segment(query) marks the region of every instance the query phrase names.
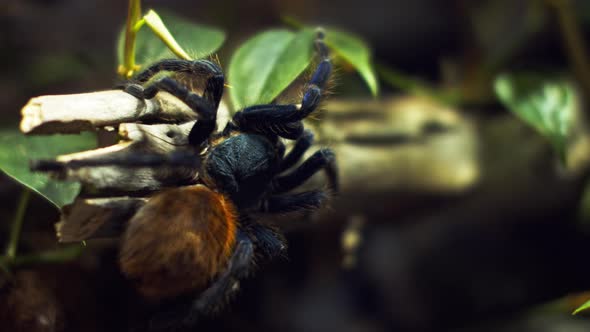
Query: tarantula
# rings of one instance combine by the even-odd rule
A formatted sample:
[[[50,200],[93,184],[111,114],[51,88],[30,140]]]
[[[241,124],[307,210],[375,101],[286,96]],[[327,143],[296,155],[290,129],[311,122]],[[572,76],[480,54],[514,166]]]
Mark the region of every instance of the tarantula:
[[[300,106],[272,104],[251,106],[237,112],[222,131],[216,133],[216,116],[224,88],[224,75],[216,63],[206,60],[191,61],[178,59],[163,60],[153,64],[124,86],[125,91],[140,99],[151,99],[160,91],[165,91],[175,96],[188,105],[198,116],[198,120],[188,135],[188,141],[194,152],[190,157],[198,159],[199,184],[165,190],[152,196],[132,217],[122,238],[119,259],[123,274],[137,283],[140,293],[151,299],[167,299],[190,293],[199,293],[198,297],[182,315],[183,325],[192,326],[198,317],[219,307],[237,282],[249,273],[256,254],[269,259],[281,254],[286,247],[284,237],[274,228],[261,224],[251,216],[255,213],[282,213],[319,208],[329,195],[324,189],[289,193],[321,169],[326,171],[331,192],[338,189],[334,152],[326,148],[320,149],[294,169],[313,141],[313,135],[303,127],[302,120],[315,111],[319,104],[332,69],[323,33],[318,31],[314,46],[321,59],[305,88]],[[162,70],[206,79],[202,97],[171,77],[149,81]],[[281,138],[296,141],[288,154]],[[37,163],[37,169],[52,169],[51,163]],[[138,168],[144,161],[134,160],[127,165]],[[126,162],[117,162],[123,167]]]

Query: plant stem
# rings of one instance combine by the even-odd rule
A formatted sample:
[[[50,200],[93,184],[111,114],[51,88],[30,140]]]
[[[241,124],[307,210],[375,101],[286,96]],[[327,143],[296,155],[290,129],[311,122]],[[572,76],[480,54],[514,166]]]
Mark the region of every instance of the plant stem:
[[[587,95],[590,95],[590,63],[587,57],[588,55],[587,50],[581,30],[577,21],[572,2],[571,0],[547,0],[548,4],[553,7],[556,13],[562,36],[567,52],[569,58],[573,68],[572,68]]]
[[[23,188],[11,227],[9,242],[6,251],[6,257],[13,260],[16,255],[18,244],[19,241],[23,223],[27,205],[30,198],[30,189],[26,188]]]
[[[53,250],[42,251],[42,252],[32,254],[17,256],[10,259],[6,257],[0,257],[0,266],[15,268],[14,267],[42,264],[51,264],[67,262],[76,258],[80,255],[83,249],[83,245],[77,244]]]
[[[118,69],[119,74],[128,79],[136,69],[135,58],[135,43],[137,32],[135,28],[136,24],[140,19],[141,15],[141,5],[140,0],[129,0],[128,13],[126,24],[124,55],[124,62]]]
[[[297,30],[302,29],[305,27],[303,23],[295,18],[296,17],[285,15],[284,15],[280,17],[281,21],[288,26]]]
[[[12,278],[12,273],[8,267],[8,265],[0,259],[0,272],[1,270],[3,274],[4,273],[7,278]]]

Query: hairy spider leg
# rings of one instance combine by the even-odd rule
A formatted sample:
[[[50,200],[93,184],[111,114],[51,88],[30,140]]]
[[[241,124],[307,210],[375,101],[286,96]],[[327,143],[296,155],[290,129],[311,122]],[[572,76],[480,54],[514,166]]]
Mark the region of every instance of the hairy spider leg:
[[[136,76],[136,78],[125,86],[125,91],[140,99],[148,99],[152,98],[160,91],[165,91],[170,93],[180,99],[199,115],[199,119],[190,131],[188,139],[190,145],[198,147],[209,138],[216,128],[217,111],[223,92],[225,79],[224,75],[218,65],[213,62],[206,60],[202,60],[164,59],[152,65]],[[144,88],[141,84],[146,82],[156,74],[162,71],[168,71],[180,73],[187,73],[193,75],[202,75],[206,77],[205,87],[202,97],[188,89],[180,83],[169,77],[163,78]]]
[[[260,212],[269,213],[286,213],[304,210],[313,210],[319,207],[327,200],[328,196],[323,190],[313,190],[311,191],[306,191],[298,193],[287,194],[270,196],[269,198],[265,199],[260,208]]]
[[[317,151],[293,171],[286,175],[278,177],[273,180],[273,194],[278,194],[287,192],[301,185],[314,174],[323,169],[325,171],[328,178],[328,185],[333,191],[338,192],[339,186],[337,179],[337,170],[334,152],[328,148],[323,148]]]
[[[277,139],[275,143],[277,146],[277,154],[282,161],[285,156],[286,151],[286,147],[285,145],[282,141]]]
[[[261,253],[264,258],[270,260],[278,256],[284,255],[287,247],[285,237],[278,231],[271,227],[254,222],[245,220],[242,224],[244,224],[245,231],[248,233],[256,249],[256,253]]]
[[[224,131],[226,136],[232,131],[250,132],[259,133],[268,136],[279,136],[291,140],[296,139],[303,134],[304,127],[301,121],[284,122],[282,114],[286,112],[297,112],[298,109],[296,105],[283,105],[266,104],[262,105],[257,105],[248,107],[243,110],[236,113],[232,118],[233,122],[228,123],[228,127]],[[248,116],[251,114],[255,115],[252,117]]]
[[[290,194],[276,195],[288,191],[300,185],[304,182],[312,175],[321,169],[325,169],[328,175],[328,184],[334,192],[338,190],[337,175],[334,156],[332,151],[328,149],[324,149],[317,152],[293,172],[285,176],[275,179],[281,182],[273,182],[272,196],[265,199],[260,206],[260,212],[273,213],[285,213],[303,210],[312,210],[318,208],[327,200],[328,196],[324,191],[320,190],[307,191],[298,193]],[[281,173],[291,168],[297,163],[312,144],[314,139],[313,133],[306,129],[303,134],[298,138],[293,147],[285,157],[281,160],[278,173]]]
[[[166,77],[155,82],[144,89],[144,98],[148,99],[153,97],[159,91],[165,91],[173,95],[182,101],[199,115],[199,119],[195,123],[188,136],[188,141],[191,146],[200,147],[202,143],[206,141],[215,130],[216,126],[217,110],[211,102],[191,91],[176,80]]]
[[[293,139],[291,134],[288,138],[277,130],[291,123],[295,123],[302,120],[314,111],[315,111],[320,102],[323,90],[329,78],[332,69],[332,65],[328,55],[327,48],[323,40],[324,35],[323,32],[319,32],[315,41],[316,50],[322,59],[318,65],[311,79],[306,85],[300,108],[294,105],[276,105],[272,104],[264,105],[257,105],[245,108],[244,110],[235,114],[233,118],[234,123],[243,131],[258,131],[267,134],[277,134],[282,137]]]
[[[300,185],[304,182],[312,175],[321,169],[325,169],[328,175],[328,184],[332,190],[337,191],[338,187],[336,169],[334,156],[332,151],[328,149],[324,149],[317,152],[308,159],[298,168],[287,175],[277,178],[273,183],[273,195],[263,201],[261,205],[260,212],[274,213],[286,213],[301,210],[312,210],[318,208],[327,200],[328,196],[324,191],[320,190],[305,191],[299,193],[276,195],[288,191]],[[304,134],[296,141],[294,146],[283,159],[280,164],[279,173],[284,171],[292,167],[297,163],[312,144],[314,136],[311,131],[305,130]]]
[[[183,73],[190,74],[196,77],[202,76],[207,78],[205,89],[202,96],[208,101],[212,103],[216,109],[219,105],[223,93],[224,83],[224,75],[220,67],[214,62],[207,60],[197,60],[171,59],[164,59],[153,64],[137,75],[131,83],[142,84],[147,82],[155,75],[162,71],[168,71],[178,73]]]
[[[279,173],[280,173],[292,167],[300,160],[303,155],[309,148],[313,144],[314,136],[312,132],[306,129],[303,134],[298,138],[293,147],[289,152],[281,161],[279,169]]]
[[[248,275],[252,261],[254,257],[254,246],[251,239],[242,231],[238,229],[237,236],[237,241],[234,252],[229,261],[227,268],[208,289],[199,295],[198,299],[193,302],[189,313],[184,320],[184,324],[188,326],[194,326],[200,315],[209,313],[217,309],[220,303],[223,303],[224,298],[229,295],[235,283],[244,278]]]

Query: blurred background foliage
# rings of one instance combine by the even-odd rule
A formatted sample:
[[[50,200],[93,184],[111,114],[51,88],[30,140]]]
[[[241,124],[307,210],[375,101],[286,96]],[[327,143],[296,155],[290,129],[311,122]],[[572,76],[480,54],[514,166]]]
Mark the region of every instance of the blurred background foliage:
[[[393,170],[382,182],[400,185],[381,189],[354,204],[354,212],[338,213],[324,221],[290,231],[289,259],[266,266],[242,285],[242,291],[228,311],[202,323],[201,330],[368,331],[586,331],[590,326],[588,318],[569,315],[590,296],[578,293],[590,289],[590,268],[585,255],[590,239],[587,227],[590,206],[586,184],[589,157],[586,106],[590,91],[590,56],[586,45],[590,31],[590,2],[583,0],[420,0],[416,1],[380,0],[353,1],[272,0],[232,1],[145,0],[144,8],[160,8],[225,34],[225,44],[216,53],[227,73],[234,52],[251,37],[270,28],[286,28],[294,22],[338,28],[359,35],[372,52],[381,92],[375,100],[365,82],[346,61],[340,61],[331,109],[351,107],[371,115],[374,108],[392,113],[396,123],[382,123],[396,133],[397,142],[385,148],[399,152],[399,163],[379,164],[380,170]],[[0,3],[0,69],[0,107],[2,127],[16,128],[20,109],[32,96],[105,90],[116,84],[117,46],[128,3],[114,0],[5,0]],[[53,331],[126,331],[143,319],[150,306],[139,299],[116,269],[116,244],[108,241],[95,241],[80,259],[62,264],[35,265],[13,271],[0,280],[0,330]],[[58,248],[52,227],[59,214],[53,206],[34,195],[25,213],[17,209],[20,186],[8,176],[0,177],[0,238],[13,247],[10,226],[13,220],[25,220],[19,252],[29,253]],[[454,186],[440,184],[458,174],[431,166],[460,160],[451,151],[474,158],[466,179]],[[344,165],[362,157],[355,149],[353,154],[338,156]],[[440,132],[458,133],[450,148]],[[0,151],[4,159],[12,151]]]

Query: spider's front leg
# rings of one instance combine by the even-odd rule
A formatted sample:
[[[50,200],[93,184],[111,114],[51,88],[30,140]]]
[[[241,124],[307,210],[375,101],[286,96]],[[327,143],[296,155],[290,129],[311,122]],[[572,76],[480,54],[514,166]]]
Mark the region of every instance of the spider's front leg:
[[[324,32],[318,31],[315,43],[316,51],[319,55],[321,60],[312,76],[311,80],[307,83],[300,106],[292,105],[258,105],[246,108],[242,111],[235,114],[233,120],[236,125],[243,131],[256,131],[265,134],[276,134],[284,138],[293,139],[294,130],[287,130],[290,125],[298,123],[314,111],[318,106],[332,70],[332,66],[324,40]]]
[[[167,59],[156,63],[137,75],[135,79],[125,85],[125,91],[140,99],[151,99],[160,91],[165,91],[180,99],[199,115],[199,119],[190,131],[188,139],[190,145],[198,147],[209,138],[216,128],[217,110],[223,93],[224,85],[224,76],[220,68],[213,62],[206,60],[199,60],[193,61],[178,59]],[[205,88],[202,97],[188,89],[187,87],[170,77],[166,77],[144,87],[142,83],[148,82],[152,77],[160,71],[167,71],[185,73],[195,75],[206,76]]]
[[[125,91],[140,99],[144,98],[148,99],[152,97],[146,97],[144,90],[143,84],[147,82],[158,73],[164,71],[188,74],[197,78],[203,77],[206,78],[205,90],[203,92],[203,97],[208,101],[216,108],[218,107],[223,93],[224,83],[225,82],[223,73],[220,67],[214,62],[207,60],[199,60],[169,59],[164,59],[153,64],[140,73],[130,81],[123,86]]]
[[[158,91],[165,91],[175,96],[189,106],[199,117],[195,123],[188,136],[188,141],[191,146],[198,147],[209,138],[216,128],[217,110],[208,100],[189,90],[177,81],[169,77],[166,77],[157,81],[145,88],[143,92],[146,99],[152,98],[156,95]]]

